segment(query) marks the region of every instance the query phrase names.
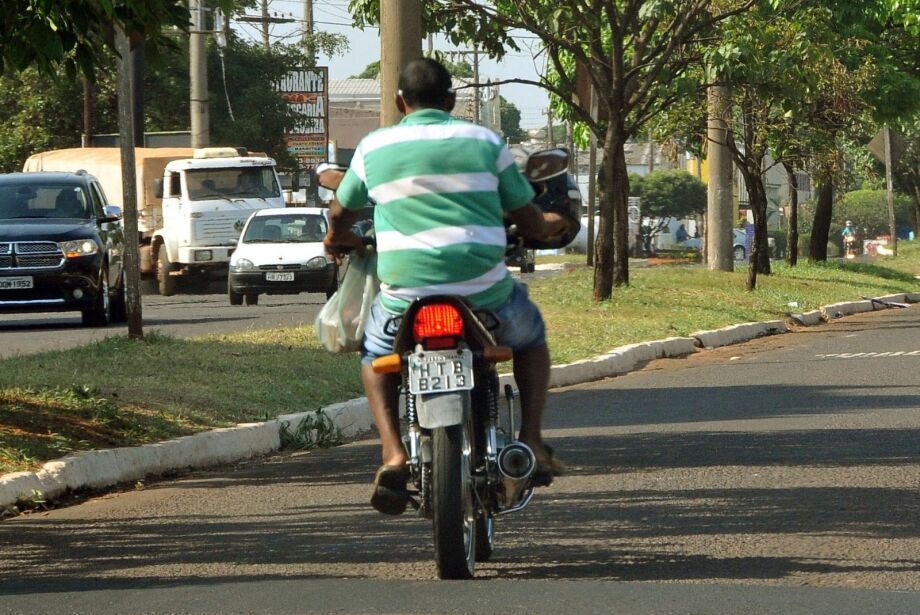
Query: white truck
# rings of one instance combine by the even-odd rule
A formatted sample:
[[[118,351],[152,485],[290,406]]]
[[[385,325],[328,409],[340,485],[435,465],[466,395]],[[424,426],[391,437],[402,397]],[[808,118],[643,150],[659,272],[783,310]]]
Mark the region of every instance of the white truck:
[[[141,274],[156,274],[159,291],[164,295],[175,294],[179,276],[227,277],[230,258],[246,220],[255,210],[285,205],[273,159],[260,155],[245,155],[233,148],[135,148]],[[120,150],[116,148],[73,148],[35,154],[26,161],[23,171],[71,171],[84,170],[97,177],[107,195],[122,195]]]

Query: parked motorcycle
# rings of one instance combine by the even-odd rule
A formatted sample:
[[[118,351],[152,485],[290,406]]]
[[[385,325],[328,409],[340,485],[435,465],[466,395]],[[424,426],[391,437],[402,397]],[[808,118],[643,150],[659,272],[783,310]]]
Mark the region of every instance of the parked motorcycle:
[[[422,516],[433,521],[434,556],[441,579],[472,579],[477,562],[487,561],[493,554],[496,519],[523,509],[531,502],[537,484],[535,455],[526,444],[516,439],[515,397],[510,385],[501,390],[495,365],[512,359],[512,349],[496,345],[492,332],[500,323],[492,311],[473,309],[462,296],[439,295],[416,299],[403,314],[387,321],[386,332],[395,336],[394,353],[374,360],[374,372],[401,374],[400,390],[408,429],[404,437],[411,474],[410,504]],[[568,201],[545,198],[537,204],[547,211],[561,212],[571,225],[563,237],[541,242],[517,239],[514,227],[509,227],[510,244],[531,248],[560,247],[575,237],[579,228],[578,215],[566,190],[561,193]],[[564,176],[568,154],[563,150],[550,150],[529,155],[521,163],[529,180],[538,185],[542,181]],[[341,169],[319,179],[328,188],[336,187]],[[501,396],[508,400],[502,409]]]

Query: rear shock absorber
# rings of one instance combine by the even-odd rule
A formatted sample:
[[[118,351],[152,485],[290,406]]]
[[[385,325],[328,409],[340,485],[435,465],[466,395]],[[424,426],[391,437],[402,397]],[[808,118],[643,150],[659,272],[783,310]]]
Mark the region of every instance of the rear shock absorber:
[[[416,397],[408,389],[408,387],[404,386],[400,389],[405,398],[406,419],[408,424],[407,451],[410,458],[410,468],[419,468],[420,442],[420,432],[416,404]]]

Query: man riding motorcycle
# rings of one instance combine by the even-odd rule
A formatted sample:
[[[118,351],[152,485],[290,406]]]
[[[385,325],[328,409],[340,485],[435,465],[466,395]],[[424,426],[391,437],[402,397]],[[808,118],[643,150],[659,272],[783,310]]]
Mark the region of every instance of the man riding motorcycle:
[[[561,234],[567,225],[558,214],[543,213],[531,203],[534,193],[502,139],[486,128],[450,117],[456,99],[449,72],[435,60],[424,58],[409,63],[399,77],[396,105],[405,116],[400,124],[373,132],[361,141],[348,171],[337,188],[337,200],[330,209],[331,226],[324,242],[328,253],[339,261],[348,250],[361,249],[361,239],[350,229],[370,197],[376,202],[375,223],[381,291],[374,304],[362,344],[362,381],[382,443],[382,465],[377,471],[371,504],[384,514],[401,514],[409,499],[406,484],[410,474],[398,424],[399,374],[376,374],[370,364],[375,358],[392,353],[394,338],[384,330],[387,320],[402,313],[414,298],[438,294],[461,295],[476,308],[489,309],[497,315],[501,324],[494,334],[499,344],[513,348],[514,374],[521,394],[522,420],[520,439],[532,448],[545,485],[561,468],[542,440],[541,426],[549,378],[550,360],[541,313],[528,298],[525,285],[513,280],[504,263],[506,236],[502,215],[508,215],[524,237],[545,238]]]

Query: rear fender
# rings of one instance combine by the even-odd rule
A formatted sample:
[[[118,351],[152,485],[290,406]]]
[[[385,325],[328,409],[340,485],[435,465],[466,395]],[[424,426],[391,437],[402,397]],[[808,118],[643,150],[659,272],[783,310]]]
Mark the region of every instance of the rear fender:
[[[470,411],[470,391],[457,391],[425,395],[418,395],[416,408],[418,416],[419,426],[424,429],[432,429],[462,424],[469,415]]]

